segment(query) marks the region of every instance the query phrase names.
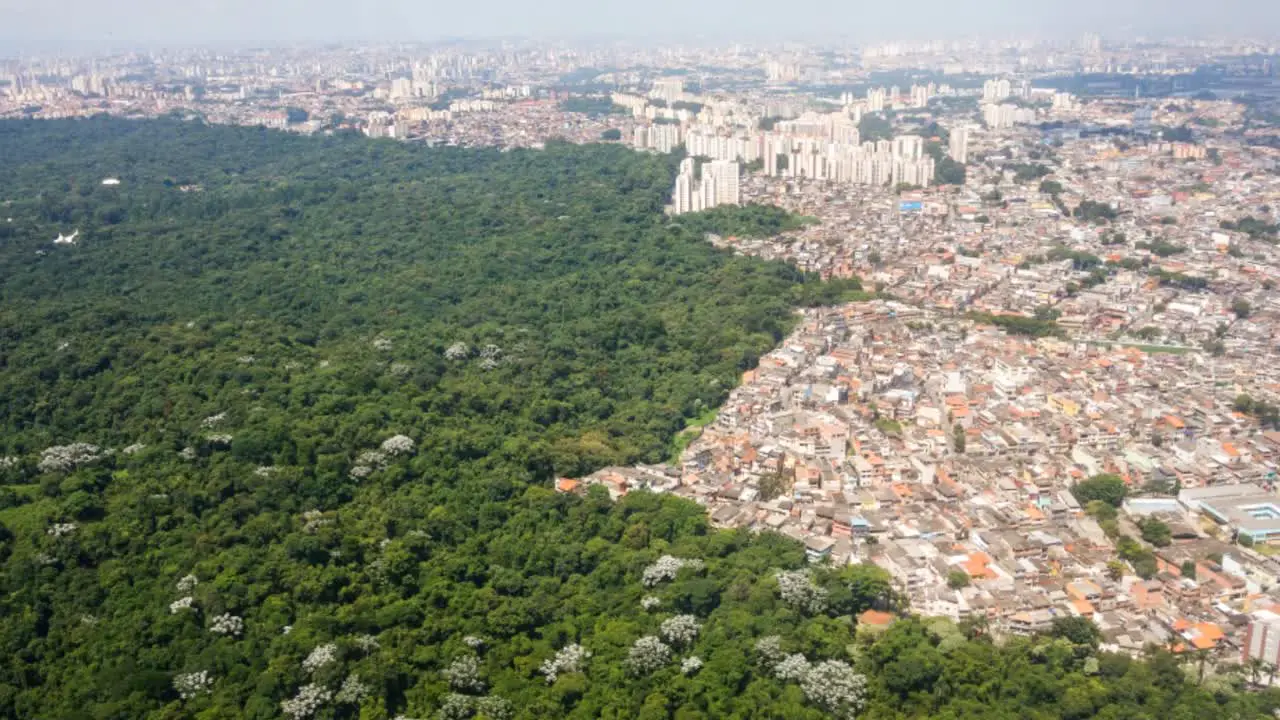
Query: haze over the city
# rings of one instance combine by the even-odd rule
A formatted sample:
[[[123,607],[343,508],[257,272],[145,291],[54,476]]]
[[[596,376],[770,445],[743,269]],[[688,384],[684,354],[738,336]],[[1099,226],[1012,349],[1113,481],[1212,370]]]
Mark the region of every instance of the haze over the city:
[[[709,0],[694,4],[664,0],[635,3],[602,3],[572,0],[531,3],[507,0],[472,3],[415,2],[398,0],[340,3],[333,0],[200,0],[184,3],[132,0],[104,3],[93,0],[8,0],[0,3],[0,56],[19,52],[92,50],[189,45],[241,46],[335,42],[405,42],[452,37],[612,35],[633,38],[703,38],[720,41],[851,39],[856,41],[1022,35],[1066,38],[1087,30],[1107,30],[1111,35],[1234,34],[1265,37],[1280,32],[1280,3],[1263,0],[1227,0],[1210,4],[1185,0],[1139,0],[1027,3],[1014,0],[921,1],[907,7],[891,3],[837,3],[807,0],[780,5],[760,0]]]

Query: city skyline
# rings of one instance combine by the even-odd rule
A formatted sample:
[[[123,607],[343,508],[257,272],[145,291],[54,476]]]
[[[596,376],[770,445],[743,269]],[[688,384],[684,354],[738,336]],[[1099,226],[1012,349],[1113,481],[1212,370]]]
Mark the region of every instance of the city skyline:
[[[7,0],[0,5],[7,26],[0,31],[0,46],[11,53],[74,52],[190,46],[231,47],[380,42],[425,42],[461,38],[606,38],[622,40],[651,40],[871,42],[1018,37],[1064,40],[1092,31],[1117,39],[1151,36],[1204,35],[1203,28],[1212,27],[1214,35],[1268,40],[1280,35],[1280,5],[1254,0],[1229,0],[1212,6],[1180,0],[1172,4],[1150,0],[1042,4],[1036,7],[1004,0],[972,0],[959,4],[930,0],[916,5],[908,19],[891,7],[837,7],[813,0],[790,3],[784,11],[757,0],[731,4],[712,1],[689,6],[663,0],[604,9],[575,0],[530,5],[503,2],[470,5],[416,4],[401,0],[381,0],[350,6],[304,3],[294,0],[209,0],[177,6],[145,0],[129,0],[108,5],[80,0],[40,3],[29,0]]]

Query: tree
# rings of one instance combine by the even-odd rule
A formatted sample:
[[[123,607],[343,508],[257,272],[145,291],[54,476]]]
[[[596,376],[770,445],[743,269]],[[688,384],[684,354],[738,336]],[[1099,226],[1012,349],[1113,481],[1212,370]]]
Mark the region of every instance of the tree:
[[[1077,484],[1072,487],[1072,493],[1078,501],[1086,504],[1094,500],[1099,500],[1113,507],[1119,507],[1127,493],[1127,486],[1119,476],[1112,474],[1099,474]]]
[[[1167,524],[1155,517],[1151,517],[1146,519],[1139,521],[1139,527],[1144,540],[1158,547],[1164,547],[1169,545],[1171,541],[1171,529]]]
[[[777,472],[771,472],[762,476],[758,482],[759,497],[762,501],[767,502],[787,492],[791,486],[791,482],[783,475]]]
[[[616,128],[610,128],[603,131],[600,136],[602,140],[609,141],[616,141],[621,140],[622,136],[621,130]]]
[[[1231,310],[1238,319],[1247,319],[1250,315],[1252,311],[1252,305],[1246,300],[1242,298],[1235,298],[1231,304]]]
[[[970,576],[964,570],[954,569],[948,572],[947,583],[950,588],[954,590],[958,590],[968,586],[970,583]]]
[[[954,451],[958,454],[964,454],[965,451],[966,437],[964,428],[957,422],[953,427],[953,445]]]
[[[1123,562],[1116,560],[1107,561],[1106,568],[1106,573],[1109,578],[1114,581],[1118,581],[1123,578],[1125,571],[1125,567]]]
[[[1075,616],[1055,618],[1048,633],[1050,636],[1064,638],[1076,645],[1088,646],[1096,649],[1102,638],[1101,633],[1095,624],[1087,618]]]
[[[1182,562],[1180,569],[1181,576],[1195,580],[1197,575],[1196,562],[1189,560]]]
[[[1058,181],[1050,180],[1042,180],[1039,186],[1039,190],[1041,193],[1055,196],[1059,195],[1063,192],[1064,188]]]

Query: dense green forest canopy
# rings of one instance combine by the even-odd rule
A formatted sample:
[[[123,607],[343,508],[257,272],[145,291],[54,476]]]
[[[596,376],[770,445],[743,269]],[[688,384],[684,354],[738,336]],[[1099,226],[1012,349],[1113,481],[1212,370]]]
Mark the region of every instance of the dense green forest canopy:
[[[554,145],[541,152],[427,149],[348,136],[304,138],[253,129],[99,120],[0,123],[0,482],[0,717],[23,718],[668,718],[1151,718],[1258,717],[1276,706],[1273,696],[1193,684],[1168,654],[1141,663],[1096,652],[1096,637],[1078,627],[997,646],[980,626],[902,619],[886,631],[856,623],[860,612],[900,605],[886,573],[874,567],[808,568],[801,545],[775,535],[711,530],[700,505],[638,491],[615,503],[598,487],[582,498],[552,492],[549,478],[609,464],[661,458],[678,428],[720,401],[739,374],[786,333],[796,304],[833,301],[849,287],[823,285],[791,268],[715,251],[701,236],[725,227],[673,222],[661,216],[676,160],[612,147]]]

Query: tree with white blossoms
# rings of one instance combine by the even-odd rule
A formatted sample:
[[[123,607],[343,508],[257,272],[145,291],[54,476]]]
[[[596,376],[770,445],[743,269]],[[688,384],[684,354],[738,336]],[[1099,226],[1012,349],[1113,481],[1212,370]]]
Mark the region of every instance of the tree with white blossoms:
[[[101,449],[97,446],[85,443],[73,443],[68,445],[58,446],[52,446],[42,451],[40,460],[37,467],[41,472],[62,471],[69,471],[81,466],[97,461],[103,456]]]
[[[691,656],[691,657],[684,659],[681,664],[681,673],[687,675],[691,675],[700,670],[703,665],[703,661],[699,658],[695,656]]]
[[[217,426],[226,419],[227,413],[224,411],[205,418],[201,421],[201,428],[206,429],[210,429]]]
[[[174,688],[182,699],[190,699],[202,694],[209,692],[213,682],[213,677],[208,671],[203,670],[190,673],[181,673],[174,676],[173,683]]]
[[[0,458],[0,470],[4,470],[11,469],[18,466],[20,463],[20,458],[13,456],[4,456]]]
[[[486,645],[486,641],[483,637],[472,635],[468,635],[463,638],[463,643],[474,650],[478,650]]]
[[[483,692],[485,685],[480,676],[480,668],[478,658],[473,655],[463,655],[455,659],[442,673],[452,689],[459,692]]]
[[[237,637],[243,632],[244,627],[244,623],[241,617],[227,613],[213,617],[210,626],[210,631],[216,634]]]
[[[312,533],[318,529],[330,524],[330,519],[326,517],[323,512],[317,509],[314,509],[303,512],[301,517],[303,521],[303,529],[305,532]]]
[[[224,448],[230,447],[234,437],[231,434],[221,433],[219,434],[210,434],[205,437],[211,447]]]
[[[451,692],[446,698],[437,714],[438,720],[467,720],[480,715],[488,720],[510,720],[514,714],[511,704],[503,698],[495,696],[470,696]]]
[[[566,646],[557,652],[556,657],[545,660],[539,669],[546,677],[548,683],[554,683],[560,674],[581,672],[583,662],[591,656],[591,652],[575,643]]]
[[[777,679],[785,681],[798,681],[804,679],[810,670],[810,663],[802,654],[796,653],[787,656],[775,664],[772,669],[774,675]]]
[[[320,685],[312,683],[300,688],[296,696],[281,703],[283,713],[292,720],[301,720],[312,717],[326,704],[332,699],[332,692]]]
[[[169,609],[172,614],[177,614],[184,611],[194,609],[194,598],[190,596],[185,596],[169,604]]]
[[[660,598],[652,595],[649,595],[642,598],[640,602],[642,609],[649,611],[658,608],[662,602]]]
[[[815,663],[800,681],[801,689],[809,700],[834,716],[848,720],[852,720],[864,705],[866,689],[866,679],[864,675],[857,673],[846,663],[836,660],[828,660]]]
[[[444,356],[447,360],[454,361],[461,360],[467,358],[470,353],[469,348],[464,342],[455,342],[445,350]]]
[[[75,523],[56,523],[47,528],[47,534],[55,539],[74,534],[78,527]]]
[[[780,597],[787,605],[800,612],[808,614],[817,614],[826,610],[828,603],[828,592],[814,583],[810,572],[806,570],[792,571],[779,570],[775,575],[779,588]]]
[[[643,636],[636,641],[629,652],[626,664],[628,671],[637,676],[650,674],[665,665],[670,661],[672,654],[671,648],[657,637],[653,636]]]
[[[784,656],[781,646],[781,637],[776,635],[761,637],[755,644],[754,648],[756,652],[760,657],[760,662],[766,666],[771,667],[781,660]]]
[[[368,634],[358,635],[354,640],[354,644],[365,653],[372,653],[380,648],[380,644],[378,640],[375,636]]]
[[[389,351],[395,346],[391,339],[383,337],[373,339],[372,345],[376,350],[383,351]]]
[[[684,647],[694,642],[700,632],[700,624],[695,616],[685,614],[671,617],[661,623],[659,632],[662,638],[672,645],[678,647]]]
[[[415,441],[406,435],[398,434],[382,442],[380,449],[385,455],[394,457],[401,455],[412,454],[415,449]]]
[[[334,697],[335,702],[339,704],[359,704],[370,692],[368,686],[363,683],[356,674],[352,674],[345,679],[336,695]]]
[[[198,578],[193,574],[188,574],[178,580],[176,587],[179,592],[191,592],[194,588],[198,586],[199,582]]]
[[[121,450],[121,453],[127,456],[129,455],[133,455],[144,450],[147,446],[144,444],[139,442],[127,446]]]
[[[309,673],[313,673],[329,665],[337,660],[337,645],[333,643],[328,643],[315,647],[308,656],[303,660],[302,665],[303,670]]]
[[[681,569],[688,567],[698,571],[704,566],[701,560],[679,558],[669,555],[664,555],[644,570],[642,576],[642,584],[646,587],[654,587],[662,582],[675,579]]]

